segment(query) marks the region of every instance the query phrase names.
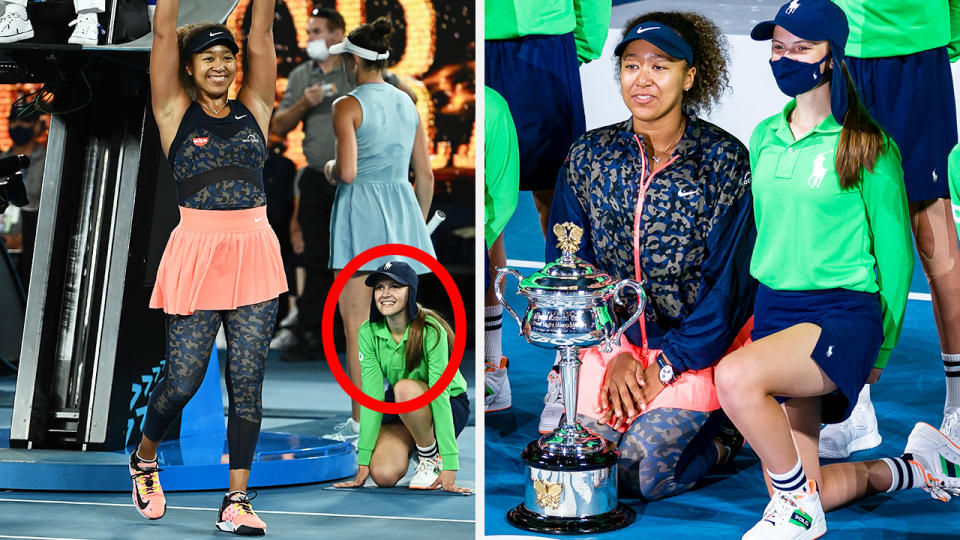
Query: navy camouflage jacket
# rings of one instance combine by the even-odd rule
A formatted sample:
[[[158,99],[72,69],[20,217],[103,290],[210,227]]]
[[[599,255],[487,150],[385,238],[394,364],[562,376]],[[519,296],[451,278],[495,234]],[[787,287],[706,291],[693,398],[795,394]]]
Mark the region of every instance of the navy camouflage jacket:
[[[747,149],[734,137],[713,124],[688,114],[686,127],[674,153],[680,157],[656,175],[647,190],[641,225],[641,268],[648,303],[645,311],[648,339],[652,348],[661,348],[677,372],[707,368],[717,363],[752,313],[757,284],[748,271],[756,234],[750,187],[751,176]],[[641,153],[629,119],[624,122],[588,131],[575,141],[558,176],[549,224],[572,222],[585,230],[577,255],[616,279],[636,279],[633,254],[633,227],[640,179]],[[552,229],[547,240],[546,261],[553,261],[560,255]],[[634,324],[624,335],[638,347],[641,343],[639,324]]]

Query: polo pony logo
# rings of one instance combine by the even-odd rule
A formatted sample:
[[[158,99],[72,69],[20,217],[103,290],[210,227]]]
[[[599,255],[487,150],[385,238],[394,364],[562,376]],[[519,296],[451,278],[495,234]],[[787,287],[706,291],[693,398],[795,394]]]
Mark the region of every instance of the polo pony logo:
[[[386,270],[389,270],[392,266],[392,262],[388,262],[384,265],[384,269]]]
[[[832,153],[832,150],[823,152],[816,156],[813,166],[813,171],[808,180],[808,184],[811,189],[815,189],[820,187],[827,172],[824,166],[827,155]]]
[[[800,6],[800,4],[799,0],[792,0],[789,5],[785,13],[789,15],[793,14]]]

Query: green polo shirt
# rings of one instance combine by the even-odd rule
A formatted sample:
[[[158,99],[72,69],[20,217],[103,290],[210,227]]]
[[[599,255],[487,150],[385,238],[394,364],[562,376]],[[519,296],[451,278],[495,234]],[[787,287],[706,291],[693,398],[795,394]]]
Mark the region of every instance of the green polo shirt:
[[[485,179],[484,202],[484,232],[487,249],[489,249],[505,227],[517,207],[519,191],[519,155],[517,133],[506,101],[501,95],[485,85],[484,90],[484,134]]]
[[[848,190],[841,189],[833,164],[842,127],[829,114],[816,128],[796,141],[788,125],[788,116],[797,105],[792,99],[780,113],[761,122],[753,132],[750,143],[752,182],[757,238],[751,262],[751,274],[763,284],[775,290],[811,290],[840,288],[871,293],[879,292],[883,314],[884,341],[875,367],[884,367],[899,336],[912,274],[913,259],[912,240],[899,152],[891,138],[871,172],[865,169],[860,187]]]
[[[486,0],[484,8],[484,27],[485,39],[491,40],[514,39],[530,35],[559,35],[574,32],[579,62],[584,63],[600,57],[609,28],[612,5],[611,0]]]
[[[953,148],[948,157],[948,181],[952,206],[952,216],[958,231],[958,235],[960,235],[960,143]]]
[[[429,386],[436,384],[447,366],[450,355],[446,333],[435,319],[429,316],[423,341],[424,359],[416,369],[411,372],[406,371],[405,347],[409,332],[409,326],[399,343],[394,340],[385,320],[373,323],[368,320],[361,325],[358,336],[363,393],[381,401],[384,397],[384,378],[392,385],[402,379],[412,379],[425,382]],[[463,393],[466,389],[465,380],[458,370],[448,387],[430,404],[439,453],[443,463],[443,470],[459,470],[458,449],[449,398]],[[383,414],[362,406],[358,447],[358,464],[368,466],[378,436]],[[430,321],[434,321],[435,327],[430,325]]]
[[[960,0],[833,0],[846,13],[849,25],[849,35],[845,50],[846,55],[861,58],[873,58],[906,55],[949,45],[951,62],[957,59],[960,31]]]

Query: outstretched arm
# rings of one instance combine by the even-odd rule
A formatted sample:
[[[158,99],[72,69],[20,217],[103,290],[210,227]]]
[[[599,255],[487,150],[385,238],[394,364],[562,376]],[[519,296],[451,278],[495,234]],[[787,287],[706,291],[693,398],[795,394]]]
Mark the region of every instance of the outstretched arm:
[[[150,62],[150,73],[152,108],[159,130],[163,152],[167,154],[183,115],[190,104],[190,98],[181,84],[179,76],[180,63],[179,46],[176,28],[179,0],[158,0],[154,18],[154,34]]]
[[[276,54],[272,29],[276,0],[253,0],[250,8],[252,12],[250,29],[247,38],[247,46],[244,52],[244,83],[237,97],[254,115],[266,139],[269,128],[269,123],[275,100],[277,71]]]

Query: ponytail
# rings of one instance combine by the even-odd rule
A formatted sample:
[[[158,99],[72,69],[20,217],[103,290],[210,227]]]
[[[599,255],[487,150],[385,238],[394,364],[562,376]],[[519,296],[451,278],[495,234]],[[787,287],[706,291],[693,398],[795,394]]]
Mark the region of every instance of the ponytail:
[[[439,345],[439,340],[445,333],[447,341],[448,349],[452,349],[454,336],[453,330],[447,322],[438,313],[418,305],[418,312],[414,320],[410,323],[407,341],[405,349],[406,369],[408,373],[416,369],[422,362],[425,356],[425,350],[431,350]],[[437,337],[435,342],[424,342],[425,329],[428,325],[433,329]]]
[[[883,131],[863,106],[851,76],[845,63],[841,63],[841,68],[846,84],[849,106],[844,118],[835,158],[835,168],[841,188],[845,190],[856,188],[863,181],[863,169],[872,172],[878,158],[884,148],[885,142]]]

